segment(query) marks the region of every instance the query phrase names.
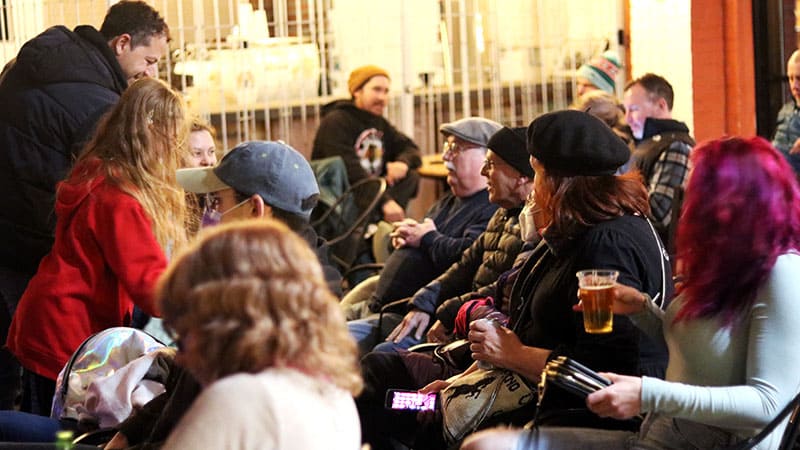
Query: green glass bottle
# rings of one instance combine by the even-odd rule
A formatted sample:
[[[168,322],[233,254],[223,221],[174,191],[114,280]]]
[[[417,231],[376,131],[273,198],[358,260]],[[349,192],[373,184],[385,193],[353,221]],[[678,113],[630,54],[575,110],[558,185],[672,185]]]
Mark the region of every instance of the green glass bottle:
[[[74,436],[73,431],[69,430],[61,430],[56,432],[55,449],[58,450],[71,450],[73,447],[73,442]]]

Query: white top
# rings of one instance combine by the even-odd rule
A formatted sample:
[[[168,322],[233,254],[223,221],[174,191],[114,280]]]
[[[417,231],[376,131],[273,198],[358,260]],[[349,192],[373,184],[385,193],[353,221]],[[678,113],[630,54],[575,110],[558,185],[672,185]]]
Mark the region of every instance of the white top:
[[[257,374],[237,374],[218,380],[205,389],[180,421],[167,440],[164,449],[296,449],[355,450],[360,448],[360,428],[358,415],[352,396],[347,392],[325,382],[291,369],[271,368]]]
[[[726,429],[743,437],[757,433],[790,401],[800,388],[800,312],[800,254],[790,253],[779,257],[765,284],[761,287],[745,321],[731,328],[723,328],[717,319],[702,319],[672,323],[682,301],[678,297],[664,313],[651,303],[648,307],[649,314],[640,314],[632,317],[639,326],[653,325],[652,319],[661,316],[664,334],[669,350],[669,362],[666,374],[667,381],[644,377],[642,389],[642,412],[656,412]],[[758,448],[777,448],[785,426],[776,429]]]

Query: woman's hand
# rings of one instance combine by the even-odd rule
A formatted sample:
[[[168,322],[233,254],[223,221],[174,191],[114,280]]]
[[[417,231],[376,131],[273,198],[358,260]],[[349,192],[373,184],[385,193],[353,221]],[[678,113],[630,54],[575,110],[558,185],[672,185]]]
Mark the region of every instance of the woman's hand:
[[[452,337],[452,332],[447,330],[441,321],[437,320],[430,328],[427,333],[427,338],[428,342],[433,343],[444,344],[450,342]]]
[[[117,432],[113,437],[103,448],[106,450],[110,450],[123,449],[129,447],[129,443],[127,437],[123,434],[121,432]]]
[[[589,395],[586,400],[587,407],[593,412],[601,417],[608,417],[621,420],[630,418],[638,415],[641,411],[641,402],[642,380],[640,377],[624,376],[611,373],[601,373],[599,374],[609,379],[614,384]]]
[[[645,307],[645,295],[636,289],[622,284],[617,284],[614,288],[614,302],[612,308],[614,314],[625,315],[635,314],[643,311]],[[575,304],[572,309],[578,312],[583,311],[582,303]]]
[[[485,361],[496,366],[507,368],[511,366],[514,359],[514,355],[519,355],[521,350],[524,346],[514,332],[507,328],[485,320],[478,320],[470,323],[470,330],[468,336],[473,359],[477,361]]]
[[[419,411],[416,418],[419,423],[423,425],[429,425],[435,423],[441,422],[441,407],[437,406],[434,410],[426,411]],[[437,393],[449,387],[452,383],[454,378],[452,377],[447,380],[435,380],[418,391],[422,393]],[[437,402],[441,400],[437,396]]]

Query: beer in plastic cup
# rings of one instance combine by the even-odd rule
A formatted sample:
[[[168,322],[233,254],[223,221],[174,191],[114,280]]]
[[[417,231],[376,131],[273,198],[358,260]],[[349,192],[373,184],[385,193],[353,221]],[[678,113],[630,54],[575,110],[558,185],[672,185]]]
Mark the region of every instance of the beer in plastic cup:
[[[579,297],[582,303],[583,309],[584,328],[587,333],[595,334],[610,333],[613,328],[613,318],[612,307],[614,299],[613,287],[615,286],[619,272],[614,270],[591,269],[579,271],[576,275],[579,281]]]

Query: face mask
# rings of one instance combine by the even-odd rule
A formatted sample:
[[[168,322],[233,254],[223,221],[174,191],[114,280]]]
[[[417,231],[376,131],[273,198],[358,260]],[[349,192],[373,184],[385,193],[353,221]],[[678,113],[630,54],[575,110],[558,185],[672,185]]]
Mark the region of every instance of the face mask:
[[[539,209],[535,210],[536,206],[534,205],[531,206],[526,203],[519,216],[520,229],[522,241],[530,243],[539,241],[539,235],[535,220],[535,214],[539,212]]]
[[[201,228],[206,228],[216,226],[221,222],[222,214],[218,211],[206,207],[202,216],[201,221]]]
[[[224,215],[234,210],[249,201],[249,198],[248,198],[223,212],[218,211],[212,207],[206,206],[201,220],[201,228],[204,228],[216,226],[220,224]]]

